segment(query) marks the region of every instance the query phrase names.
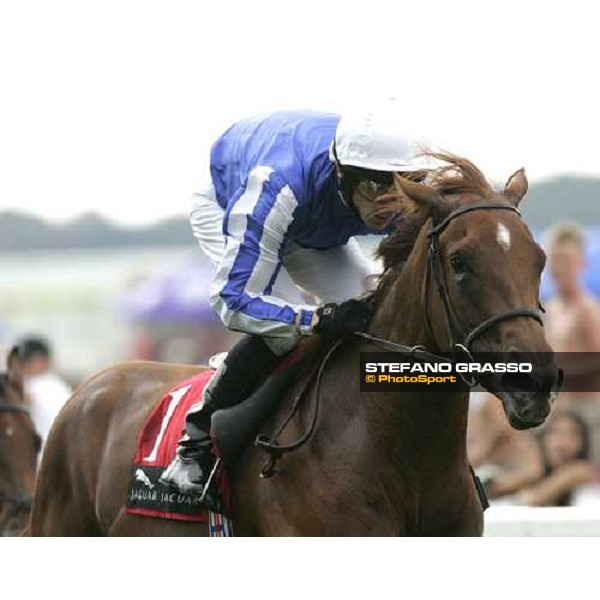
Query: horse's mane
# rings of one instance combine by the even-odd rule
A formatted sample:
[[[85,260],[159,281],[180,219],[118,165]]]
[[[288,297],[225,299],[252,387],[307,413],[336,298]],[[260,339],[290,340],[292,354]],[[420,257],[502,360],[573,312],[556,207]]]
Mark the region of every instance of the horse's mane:
[[[428,177],[428,183],[439,190],[442,195],[463,194],[473,194],[485,199],[491,198],[495,192],[482,172],[469,160],[453,154],[441,152],[428,152],[428,156],[445,164],[431,171]]]
[[[427,179],[427,184],[437,189],[447,203],[448,211],[455,206],[450,196],[464,194],[473,195],[486,200],[490,198],[496,193],[481,171],[469,160],[453,154],[440,152],[427,152],[426,155],[442,163],[439,167],[428,172]],[[375,299],[387,291],[387,284],[394,275],[399,273],[411,253],[418,235],[430,216],[424,211],[414,210],[414,206],[407,209],[399,220],[395,231],[383,239],[377,250],[377,257],[381,259],[384,267],[384,271],[377,289],[374,294]]]

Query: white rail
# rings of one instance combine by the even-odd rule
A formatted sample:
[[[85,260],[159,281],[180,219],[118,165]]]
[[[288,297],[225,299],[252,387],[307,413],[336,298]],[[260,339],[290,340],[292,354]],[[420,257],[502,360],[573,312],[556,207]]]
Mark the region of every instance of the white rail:
[[[489,508],[485,514],[485,536],[533,536],[537,537],[554,536],[600,536],[600,506],[574,507],[563,508],[557,507],[540,508],[522,507],[498,506]]]

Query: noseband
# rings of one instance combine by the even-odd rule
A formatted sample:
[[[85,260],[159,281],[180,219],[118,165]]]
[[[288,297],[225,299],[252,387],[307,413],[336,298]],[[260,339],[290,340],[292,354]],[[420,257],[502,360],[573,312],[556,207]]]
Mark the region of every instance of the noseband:
[[[10,514],[11,517],[17,515],[20,511],[31,508],[33,499],[31,495],[18,495],[20,496],[0,494],[0,506],[5,505],[11,506],[12,510]],[[9,412],[25,414],[29,416],[30,412],[28,407],[23,405],[6,403],[0,403],[0,412]]]
[[[428,309],[429,290],[432,277],[444,308],[444,316],[451,343],[453,349],[468,353],[473,342],[495,325],[506,320],[521,317],[532,318],[543,326],[543,322],[539,311],[521,307],[517,307],[492,316],[486,319],[472,329],[466,336],[453,308],[447,284],[440,251],[440,235],[453,220],[469,212],[485,210],[508,210],[521,216],[520,211],[514,206],[503,203],[485,203],[462,206],[452,212],[437,225],[432,226],[428,232],[429,246],[427,260],[427,269],[424,284],[423,298],[427,323],[430,333],[433,333]]]

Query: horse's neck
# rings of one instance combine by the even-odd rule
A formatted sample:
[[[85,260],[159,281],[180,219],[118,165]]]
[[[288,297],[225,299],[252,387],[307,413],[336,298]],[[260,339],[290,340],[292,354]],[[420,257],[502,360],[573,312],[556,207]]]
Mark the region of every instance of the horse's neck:
[[[466,442],[466,427],[468,404],[468,393],[448,393],[433,395],[422,393],[409,394],[398,392],[374,394],[375,400],[372,404],[373,418],[371,422],[384,433],[389,432],[389,445],[399,449],[405,443],[421,450],[445,447],[449,452],[452,448],[463,454]],[[389,287],[385,297],[378,303],[370,332],[386,339],[407,345],[422,345],[432,352],[441,351],[428,328],[426,320],[426,298],[422,298],[425,273],[425,256],[410,262]],[[403,355],[398,354],[390,360],[404,361]],[[361,351],[376,351],[371,347],[365,347]]]
[[[431,453],[432,457],[439,458],[439,452],[462,456],[465,452],[468,405],[468,392],[453,392],[437,393],[415,392],[411,393],[399,392],[377,392],[370,394],[366,399],[362,393],[355,399],[349,398],[349,402],[360,402],[369,433],[365,442],[369,444],[374,440],[379,440],[380,449],[383,455],[392,456],[395,450],[403,454],[408,446],[424,458]],[[406,360],[404,355],[390,355],[390,361],[402,362]],[[377,351],[373,347],[361,344],[360,352],[370,352]],[[354,366],[359,362],[356,357],[350,357]]]
[[[395,342],[411,345],[421,344],[431,351],[438,351],[437,343],[432,338],[427,326],[425,303],[429,300],[423,297],[423,282],[425,274],[425,259],[409,263],[389,286],[384,297],[379,300],[370,330],[371,333]]]
[[[335,376],[325,379],[323,400],[315,449],[315,459],[322,464],[316,471],[327,474],[327,485],[334,489],[352,489],[353,503],[374,506],[381,520],[393,525],[405,522],[404,507],[431,501],[431,495],[448,486],[465,467],[467,400],[464,394],[417,394],[372,392],[361,394],[356,371],[360,352],[373,352],[373,347],[357,341],[334,359],[330,373]]]

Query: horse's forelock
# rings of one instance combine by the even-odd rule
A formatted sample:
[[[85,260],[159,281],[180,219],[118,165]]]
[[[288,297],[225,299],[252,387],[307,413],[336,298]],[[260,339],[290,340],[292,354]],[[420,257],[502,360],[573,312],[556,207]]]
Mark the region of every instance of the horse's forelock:
[[[427,183],[438,190],[442,196],[474,195],[485,201],[493,198],[497,194],[482,172],[468,159],[447,152],[425,152],[427,156],[442,163],[439,167],[429,172],[427,179]],[[377,252],[378,257],[382,259],[385,272],[405,262],[408,258],[421,229],[431,215],[425,214],[419,210],[406,212],[395,231],[382,241]],[[445,198],[437,215],[433,215],[434,222],[440,222],[450,211],[458,206],[459,202]]]
[[[438,223],[461,203],[459,201],[447,197],[467,194],[477,196],[483,201],[492,199],[496,193],[482,172],[468,159],[450,153],[440,152],[427,152],[426,155],[444,164],[430,172],[427,178],[427,183],[437,189],[445,200],[437,214],[433,215],[434,223]],[[421,230],[431,215],[419,210],[407,212],[400,221],[395,231],[385,238],[380,244],[377,251],[377,256],[383,261],[384,271],[376,295],[383,292],[386,288],[392,272],[398,272],[409,257]]]

